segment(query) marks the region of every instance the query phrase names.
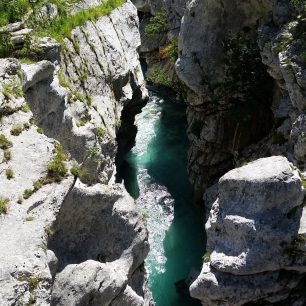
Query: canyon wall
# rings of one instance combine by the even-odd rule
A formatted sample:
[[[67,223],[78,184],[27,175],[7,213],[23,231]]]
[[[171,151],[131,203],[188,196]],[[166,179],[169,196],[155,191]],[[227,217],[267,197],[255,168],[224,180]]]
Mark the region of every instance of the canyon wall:
[[[0,112],[1,116],[0,135],[0,200],[1,212],[0,219],[1,236],[0,305],[149,305],[150,295],[145,287],[146,277],[144,262],[149,249],[146,226],[135,203],[121,184],[115,184],[116,167],[115,162],[119,146],[125,148],[135,135],[134,118],[146,101],[147,94],[137,52],[140,42],[137,12],[132,3],[128,1],[118,8],[114,9],[109,16],[100,17],[94,22],[89,21],[73,30],[70,38],[66,38],[61,45],[51,38],[33,39],[32,44],[40,60],[35,62],[12,59],[0,59]],[[31,29],[24,29],[22,22],[10,26],[10,35],[23,42],[25,33],[30,33]],[[83,2],[89,7],[98,3]]]
[[[190,288],[191,295],[201,300],[204,305],[305,305],[300,288],[304,287],[305,259],[305,214],[303,210],[305,159],[305,76],[306,70],[305,5],[303,1],[276,0],[249,1],[226,1],[193,0],[189,1],[174,1],[171,9],[167,1],[148,1],[137,9],[158,16],[158,12],[167,12],[169,30],[154,44],[148,44],[145,31],[140,32],[145,46],[142,50],[150,68],[157,56],[165,71],[170,71],[169,66],[175,66],[176,73],[182,83],[166,85],[183,91],[187,105],[188,135],[190,142],[188,161],[189,177],[194,186],[196,202],[205,204],[206,214],[207,250],[202,271]],[[164,54],[174,35],[179,37],[178,58],[174,64],[164,60]],[[148,23],[146,14],[142,23]]]
[[[306,101],[305,90],[305,27],[304,10],[287,1],[247,1],[241,2],[225,1],[191,1],[187,6],[181,25],[179,49],[179,58],[176,64],[177,74],[190,89],[187,97],[190,147],[189,156],[189,174],[199,198],[204,194],[205,207],[211,213],[206,224],[207,238],[207,252],[201,274],[190,288],[191,295],[201,300],[204,305],[244,305],[250,303],[269,305],[282,301],[287,305],[301,305],[305,303],[299,291],[305,270],[305,240],[304,233],[305,215],[303,211],[303,190],[301,186],[305,163],[304,126],[303,121]],[[259,158],[274,155],[286,156],[299,170],[282,157],[273,157],[259,160],[229,172],[219,179],[228,170],[248,163]],[[296,181],[297,199],[289,189],[294,176]]]

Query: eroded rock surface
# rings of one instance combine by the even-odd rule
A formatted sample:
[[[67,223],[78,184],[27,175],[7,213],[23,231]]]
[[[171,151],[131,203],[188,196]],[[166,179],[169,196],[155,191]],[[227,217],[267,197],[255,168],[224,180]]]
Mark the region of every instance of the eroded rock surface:
[[[211,209],[209,218],[206,224],[207,236],[207,249],[209,256],[209,262],[204,263],[202,271],[198,278],[190,287],[191,295],[201,300],[204,305],[243,305],[247,303],[263,301],[273,302],[286,299],[292,289],[298,284],[300,277],[297,273],[302,272],[302,265],[298,268],[293,261],[294,256],[305,258],[305,253],[299,250],[299,241],[303,241],[304,237],[302,230],[304,222],[303,205],[304,193],[299,172],[285,157],[273,156],[274,157],[260,159],[245,166],[233,170],[224,175],[219,182],[219,194]]]
[[[119,143],[121,151],[127,147],[135,135],[134,116],[146,102],[147,94],[137,52],[140,42],[137,12],[131,2],[127,2],[107,16],[99,18],[95,23],[87,22],[83,27],[74,29],[71,40],[65,39],[66,48],[62,49],[49,38],[40,39],[41,47],[46,48],[45,59],[36,63],[26,64],[14,59],[0,59],[0,112],[1,116],[0,135],[0,198],[2,202],[0,218],[1,237],[0,305],[89,305],[147,305],[150,298],[145,287],[146,275],[143,263],[148,251],[147,232],[145,224],[139,215],[134,200],[128,195],[123,186],[115,183],[116,168],[115,163]],[[50,164],[59,154],[61,159],[58,170],[50,170]],[[23,24],[12,25],[12,32],[22,30]],[[49,13],[56,14],[55,7],[50,7]],[[89,7],[98,3],[81,3]],[[61,171],[60,175],[54,176],[55,171]]]
[[[190,146],[188,166],[190,178],[195,188],[196,196],[202,198],[203,191],[224,173],[233,167],[238,152],[252,143],[256,142],[269,133],[272,126],[272,114],[270,110],[272,99],[273,82],[265,72],[265,68],[261,61],[257,40],[257,31],[258,25],[269,21],[274,1],[203,1],[195,0],[188,2],[181,25],[179,44],[179,58],[176,63],[176,70],[180,79],[191,89],[188,93],[187,102],[188,136],[191,142]]]

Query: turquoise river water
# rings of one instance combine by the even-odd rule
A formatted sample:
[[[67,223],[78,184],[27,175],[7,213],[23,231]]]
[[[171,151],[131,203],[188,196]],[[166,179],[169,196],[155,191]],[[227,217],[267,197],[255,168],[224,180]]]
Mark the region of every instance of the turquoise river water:
[[[200,218],[200,214],[194,207],[192,203],[192,188],[188,180],[186,169],[188,142],[186,135],[186,125],[185,106],[181,103],[174,102],[168,98],[164,99],[151,92],[149,101],[140,114],[136,116],[136,124],[138,128],[135,145],[126,156],[125,161],[120,171],[120,175],[124,180],[125,185],[130,194],[135,198],[147,222],[149,233],[150,251],[146,264],[149,276],[149,284],[156,306],[193,306],[201,304],[186,295],[177,293],[175,283],[187,277],[191,269],[201,269],[201,258],[204,253],[204,227]]]

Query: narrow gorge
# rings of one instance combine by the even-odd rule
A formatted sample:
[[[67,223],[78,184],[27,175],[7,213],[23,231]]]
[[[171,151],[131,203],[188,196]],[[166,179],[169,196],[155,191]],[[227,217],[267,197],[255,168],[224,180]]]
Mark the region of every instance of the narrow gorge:
[[[306,4],[304,0],[71,0],[0,0],[0,306],[58,305],[67,306],[230,306],[249,305],[306,306],[306,211],[305,207],[306,167]]]

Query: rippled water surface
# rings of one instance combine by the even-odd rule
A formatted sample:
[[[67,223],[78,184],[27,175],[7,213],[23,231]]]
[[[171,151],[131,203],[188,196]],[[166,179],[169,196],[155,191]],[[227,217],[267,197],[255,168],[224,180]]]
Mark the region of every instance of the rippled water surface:
[[[191,269],[201,269],[201,258],[204,252],[204,238],[203,234],[204,228],[200,218],[200,213],[193,208],[192,201],[192,188],[187,179],[186,166],[188,142],[186,135],[186,127],[185,106],[181,104],[160,97],[151,93],[149,102],[143,109],[142,113],[136,116],[136,122],[138,129],[135,146],[127,155],[120,174],[124,180],[127,189],[135,199],[147,221],[149,233],[149,240],[151,249],[146,263],[149,274],[149,285],[157,306],[182,306],[201,305],[196,301],[191,299],[186,295],[177,293],[175,283],[187,277]]]

